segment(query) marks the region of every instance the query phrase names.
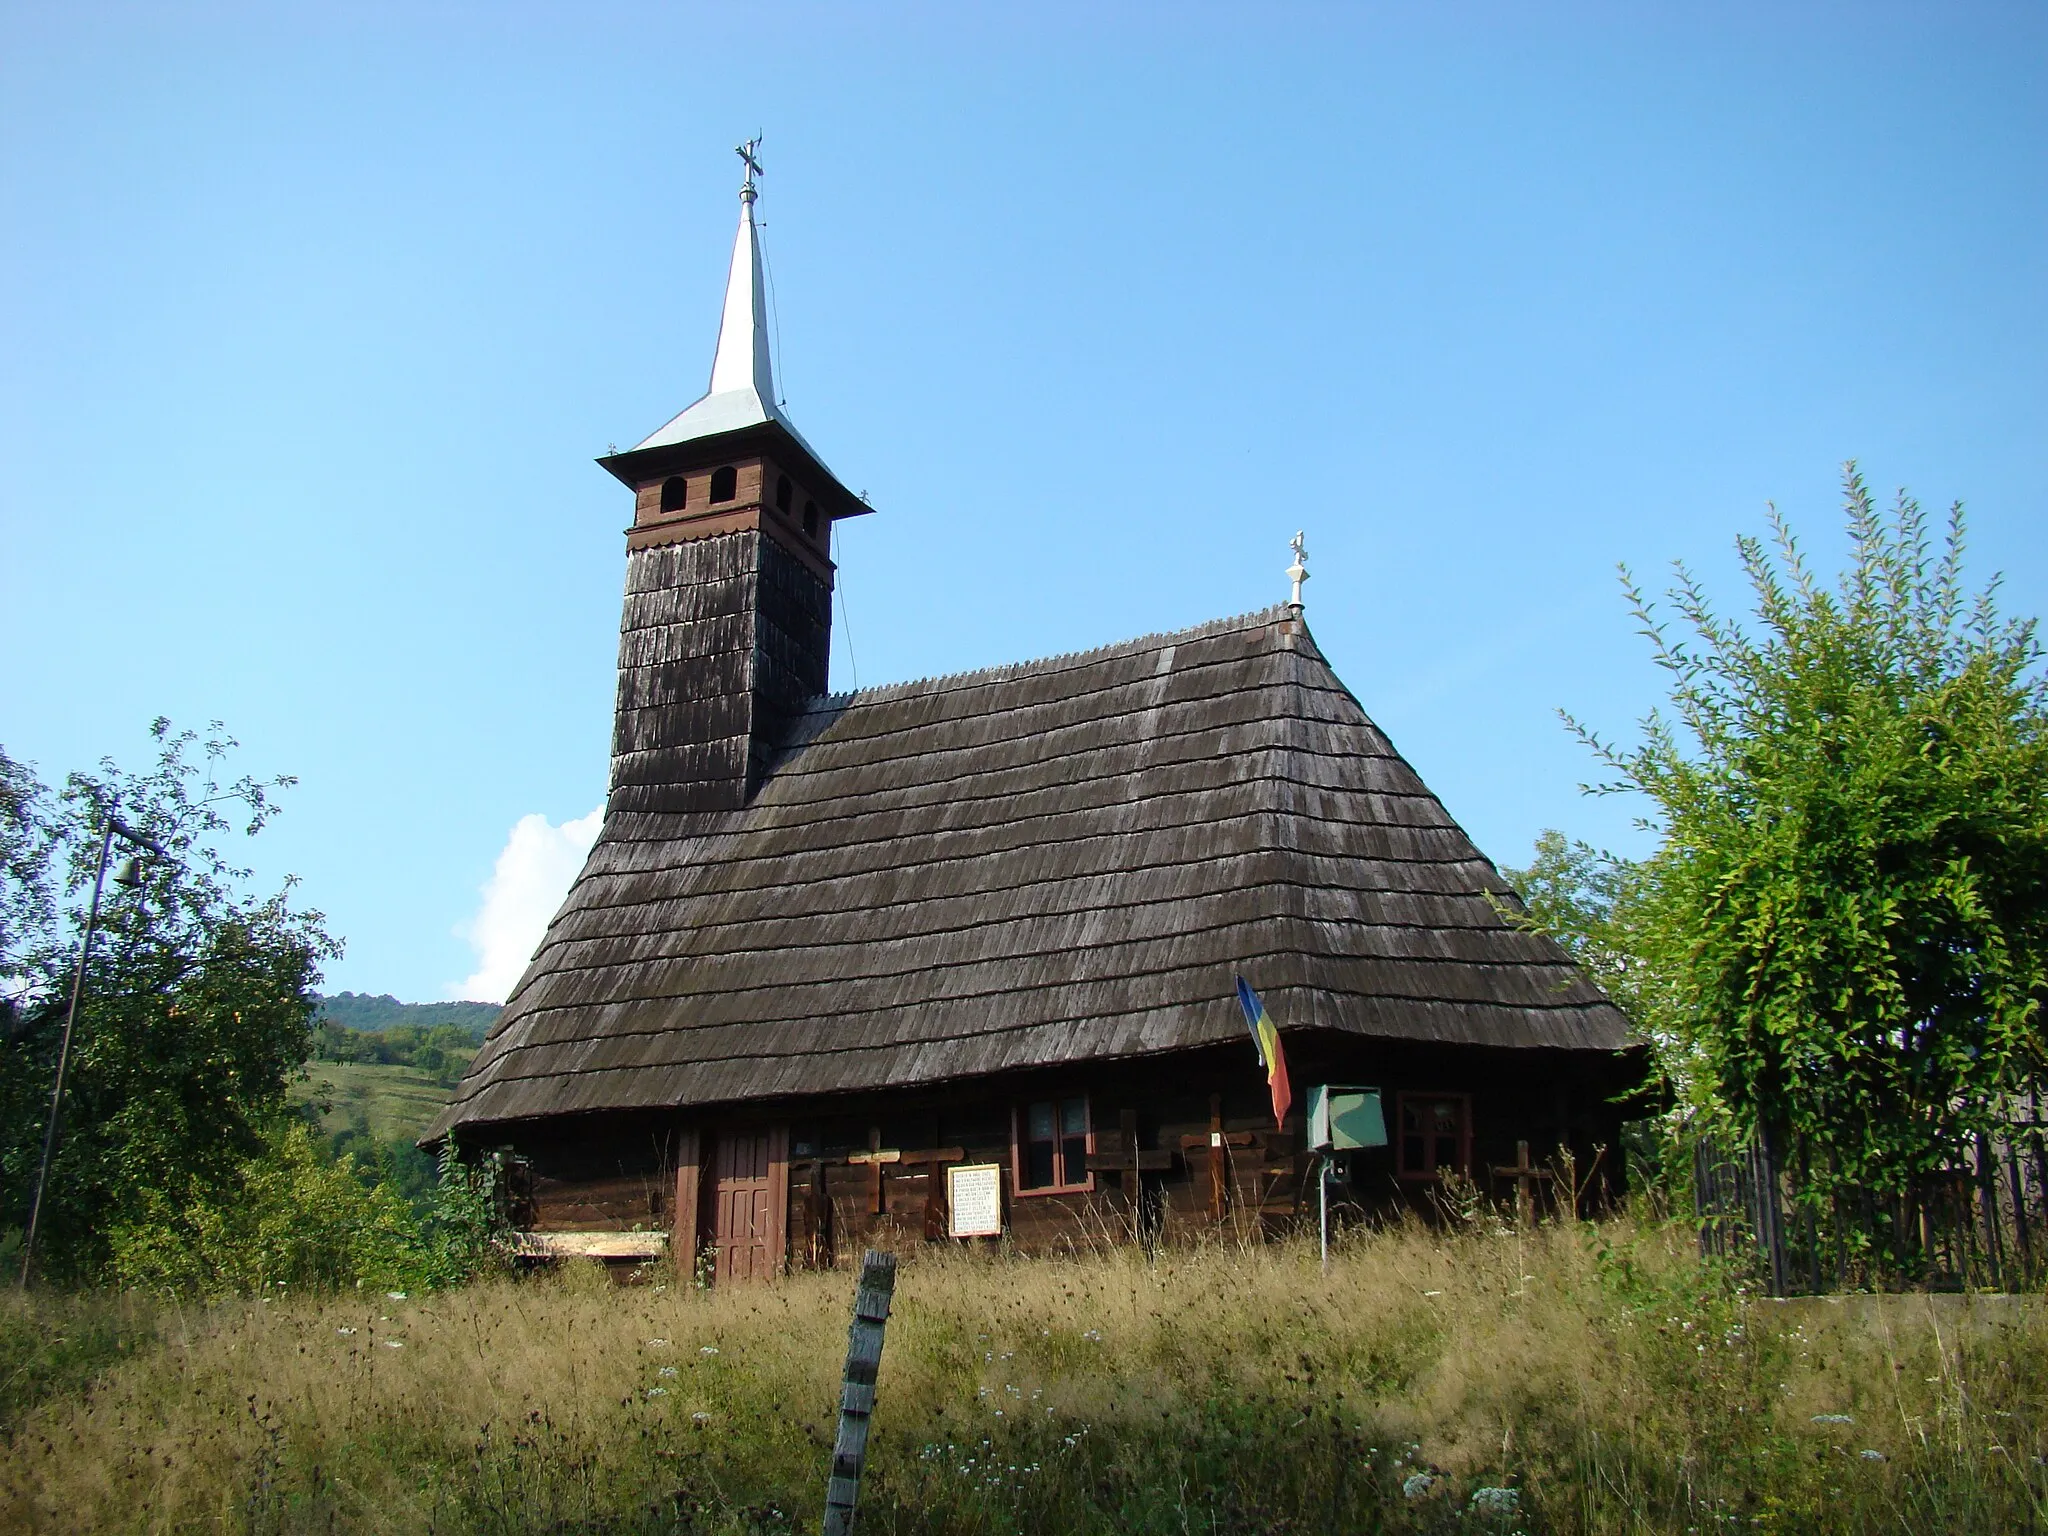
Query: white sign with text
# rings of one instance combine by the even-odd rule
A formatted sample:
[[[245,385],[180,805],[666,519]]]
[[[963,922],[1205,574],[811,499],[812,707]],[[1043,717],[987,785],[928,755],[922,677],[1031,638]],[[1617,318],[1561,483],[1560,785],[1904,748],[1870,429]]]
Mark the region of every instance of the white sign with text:
[[[949,1235],[956,1238],[1000,1236],[1002,1229],[1002,1169],[1000,1164],[965,1164],[952,1166],[946,1171],[949,1214]]]

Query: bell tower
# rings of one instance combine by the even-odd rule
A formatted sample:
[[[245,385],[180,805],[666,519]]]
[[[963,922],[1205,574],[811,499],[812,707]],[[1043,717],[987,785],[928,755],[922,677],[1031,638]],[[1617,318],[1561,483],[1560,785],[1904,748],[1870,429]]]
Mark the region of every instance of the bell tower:
[[[835,477],[783,413],[775,393],[766,327],[759,239],[755,214],[758,138],[738,148],[745,166],[738,228],[708,391],[640,444],[597,461],[634,492],[634,519],[626,531],[627,563],[608,810],[677,813],[735,808],[745,803],[765,775],[792,718],[808,699],[827,691],[832,587],[831,524],[872,510]]]

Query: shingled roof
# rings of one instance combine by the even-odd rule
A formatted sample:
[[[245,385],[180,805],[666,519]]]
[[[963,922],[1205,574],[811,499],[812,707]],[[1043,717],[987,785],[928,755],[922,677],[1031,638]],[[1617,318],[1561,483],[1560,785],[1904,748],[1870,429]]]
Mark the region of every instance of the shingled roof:
[[[492,1034],[434,1130],[580,1111],[721,1104],[953,1080],[1009,1069],[1134,1057],[1241,1037],[1232,973],[1250,978],[1281,1028],[1524,1049],[1620,1050],[1631,1043],[1628,1022],[1549,940],[1504,922],[1490,898],[1506,885],[1333,673],[1297,613],[1285,607],[1080,654],[815,700],[757,794],[742,809],[683,815],[614,813]]]

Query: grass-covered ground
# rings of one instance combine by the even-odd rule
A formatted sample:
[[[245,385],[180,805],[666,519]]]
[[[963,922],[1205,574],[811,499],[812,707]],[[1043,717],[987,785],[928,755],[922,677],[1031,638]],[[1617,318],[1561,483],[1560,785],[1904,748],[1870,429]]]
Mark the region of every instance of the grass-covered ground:
[[[293,1097],[300,1101],[317,1101],[330,1106],[318,1121],[321,1129],[330,1136],[352,1125],[367,1123],[368,1134],[378,1143],[410,1142],[420,1134],[449,1097],[450,1087],[430,1073],[409,1066],[368,1062],[344,1063],[317,1061],[308,1064],[308,1079],[294,1086]]]
[[[1049,1261],[922,1253],[903,1268],[885,1354],[861,1529],[873,1533],[1491,1531],[2014,1531],[2043,1528],[2048,1477],[2048,1320],[2034,1304],[1914,1297],[1763,1303],[1697,1269],[1686,1236],[1623,1223],[1524,1232],[1483,1225],[1448,1234],[1414,1227],[1348,1240],[1325,1276],[1307,1245],[1140,1255],[1121,1249]],[[438,1296],[281,1296],[199,1310],[100,1297],[11,1299],[0,1312],[6,1446],[0,1457],[0,1530],[17,1531],[741,1532],[815,1529],[820,1510],[853,1277],[845,1271],[710,1295],[659,1277],[622,1289],[581,1267],[544,1280],[489,1282]]]

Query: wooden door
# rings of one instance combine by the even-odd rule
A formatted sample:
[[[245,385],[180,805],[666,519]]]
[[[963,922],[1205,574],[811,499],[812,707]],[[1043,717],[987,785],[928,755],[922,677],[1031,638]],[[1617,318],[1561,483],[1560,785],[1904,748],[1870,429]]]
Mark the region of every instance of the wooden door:
[[[787,1192],[787,1134],[784,1126],[741,1129],[719,1135],[714,1142],[708,1234],[716,1249],[714,1284],[770,1279],[780,1272],[784,1257]]]

